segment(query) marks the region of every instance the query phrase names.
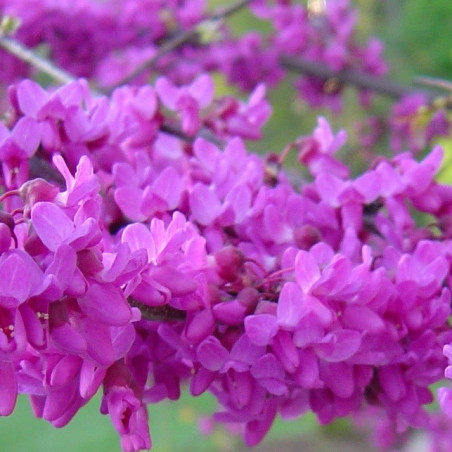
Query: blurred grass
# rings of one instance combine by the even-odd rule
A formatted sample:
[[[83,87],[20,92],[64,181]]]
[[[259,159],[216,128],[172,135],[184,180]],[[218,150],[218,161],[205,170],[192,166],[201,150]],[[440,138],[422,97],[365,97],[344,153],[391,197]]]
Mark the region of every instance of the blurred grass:
[[[0,420],[0,451],[11,452],[79,452],[83,450],[101,452],[120,452],[119,439],[111,424],[108,416],[99,415],[100,395],[97,395],[88,405],[83,408],[67,426],[61,429],[56,429],[44,420],[35,418],[32,413],[28,401],[25,396],[20,397],[14,413],[9,417]],[[215,411],[215,400],[208,394],[194,398],[185,393],[178,402],[166,402],[149,406],[150,424],[154,452],[187,452],[195,450],[201,452],[215,451],[220,452],[234,451],[241,447],[241,438],[230,434],[224,427],[216,427],[211,436],[204,436],[199,432],[198,425],[199,418]],[[262,447],[282,439],[294,439],[313,432],[317,427],[314,416],[310,414],[301,419],[290,422],[276,421],[273,430],[263,443]]]

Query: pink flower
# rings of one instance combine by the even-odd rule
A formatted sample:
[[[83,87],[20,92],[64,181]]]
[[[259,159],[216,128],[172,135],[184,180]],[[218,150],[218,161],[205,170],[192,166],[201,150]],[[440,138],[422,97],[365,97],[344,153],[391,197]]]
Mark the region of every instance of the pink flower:
[[[109,414],[112,422],[115,428],[121,437],[121,447],[126,452],[137,452],[143,449],[150,449],[151,443],[149,432],[147,411],[142,402],[136,395],[128,384],[130,380],[131,376],[126,366],[119,361],[109,369],[105,378],[104,389],[104,395],[102,400],[101,411],[104,414]]]
[[[200,110],[208,106],[212,102],[214,91],[214,87],[211,79],[208,75],[204,74],[199,77],[187,87],[177,88],[171,81],[164,77],[160,78],[156,81],[155,88],[160,99],[167,108],[180,114],[182,122],[182,130],[189,135],[192,136],[199,130],[201,121],[200,118]]]

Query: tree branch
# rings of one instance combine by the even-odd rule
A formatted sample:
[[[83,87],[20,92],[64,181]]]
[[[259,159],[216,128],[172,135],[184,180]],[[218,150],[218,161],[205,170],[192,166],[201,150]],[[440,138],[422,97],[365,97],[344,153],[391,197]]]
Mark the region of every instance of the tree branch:
[[[176,49],[185,43],[191,40],[197,36],[200,28],[207,23],[216,22],[224,19],[235,13],[251,2],[253,0],[241,0],[228,7],[222,8],[213,13],[211,16],[203,20],[190,29],[176,35],[171,39],[167,41],[161,46],[156,54],[140,65],[128,75],[111,87],[109,93],[119,86],[124,85],[130,82],[145,71],[151,69],[161,57]]]
[[[415,89],[410,86],[400,84],[386,78],[373,76],[354,70],[349,70],[335,71],[324,64],[284,55],[280,57],[280,62],[283,67],[293,72],[309,75],[315,77],[319,77],[326,80],[333,79],[343,83],[352,85],[358,88],[378,93],[396,100],[413,93],[419,92],[425,94],[430,102],[434,102],[439,95],[430,90],[422,89]]]
[[[63,84],[73,82],[76,78],[69,73],[57,67],[48,60],[39,56],[33,51],[14,39],[0,36],[0,47],[16,57],[53,78],[56,81]]]

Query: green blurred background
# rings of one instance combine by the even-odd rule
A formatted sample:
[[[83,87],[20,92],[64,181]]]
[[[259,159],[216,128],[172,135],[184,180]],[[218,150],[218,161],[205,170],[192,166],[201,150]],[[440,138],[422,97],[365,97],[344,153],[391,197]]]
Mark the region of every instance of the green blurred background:
[[[445,79],[452,77],[452,2],[448,0],[355,0],[360,13],[359,36],[363,40],[372,35],[381,37],[386,47],[385,54],[391,69],[390,76],[399,82],[410,84],[415,75],[427,75]],[[78,452],[83,451],[120,452],[119,440],[108,418],[99,414],[100,397],[98,396],[80,411],[70,425],[62,429],[55,429],[44,421],[35,419],[32,415],[26,398],[21,396],[15,412],[11,417],[0,420],[0,452]],[[194,399],[185,394],[180,401],[161,404],[149,407],[154,452],[211,451],[234,451],[244,447],[239,440],[218,427],[210,437],[203,437],[198,432],[198,417],[214,411],[215,403],[209,395]],[[336,129],[342,127],[353,132],[353,122],[363,113],[357,106],[356,95],[348,89],[344,111],[340,116],[334,117],[327,111],[313,111],[299,100],[295,100],[289,81],[270,94],[274,109],[274,115],[265,130],[265,139],[258,145],[251,143],[249,148],[261,151],[281,151],[287,142],[303,134],[309,134],[316,122],[317,115],[321,114],[330,119]],[[371,451],[370,446],[364,446],[362,438],[351,433],[348,423],[340,421],[325,429],[320,429],[311,414],[297,421],[289,422],[277,421],[270,435],[255,451],[279,451],[302,450],[306,452],[330,450],[334,447],[335,451]],[[238,32],[259,26],[247,13],[241,13],[229,20]],[[373,108],[375,113],[384,113],[390,105],[386,99],[376,99]],[[343,158],[352,159],[354,147],[353,133],[349,133],[350,140]],[[212,4],[225,4],[219,0]],[[223,85],[219,91],[229,89]]]

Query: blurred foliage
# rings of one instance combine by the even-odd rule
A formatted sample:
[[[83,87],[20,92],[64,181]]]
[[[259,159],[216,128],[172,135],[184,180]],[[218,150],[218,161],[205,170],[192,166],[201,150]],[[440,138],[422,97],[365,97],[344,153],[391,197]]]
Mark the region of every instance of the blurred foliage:
[[[444,78],[449,78],[452,73],[452,42],[450,38],[450,32],[452,28],[452,2],[448,0],[354,0],[360,14],[359,29],[360,37],[364,39],[371,35],[378,36],[385,44],[385,54],[391,70],[391,77],[397,80],[410,83],[414,75],[427,75]]]
[[[411,66],[417,71],[440,77],[450,78],[452,73],[452,44],[450,36],[452,29],[452,2],[448,0],[404,0],[403,5],[403,21],[401,21],[400,40],[401,52],[409,56]]]

